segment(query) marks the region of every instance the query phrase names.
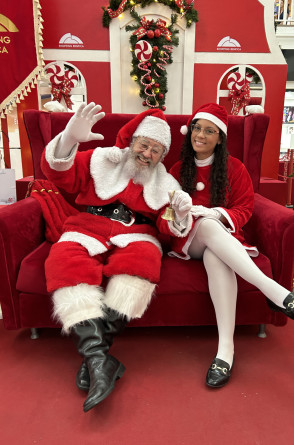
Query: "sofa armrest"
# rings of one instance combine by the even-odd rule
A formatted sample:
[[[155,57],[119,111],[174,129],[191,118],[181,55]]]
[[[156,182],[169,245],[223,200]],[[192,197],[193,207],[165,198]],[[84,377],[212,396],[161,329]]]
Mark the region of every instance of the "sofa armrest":
[[[31,252],[44,241],[44,222],[40,205],[38,201],[32,198],[28,198],[5,207],[0,210],[0,299],[4,324],[7,329],[15,329],[19,327],[18,310],[19,301],[16,289],[16,282],[21,262],[25,256]]]
[[[273,276],[275,280],[287,289],[292,290],[293,284],[294,256],[294,213],[293,211],[262,196],[256,193],[255,198],[254,210],[251,218],[244,228],[246,237],[250,243],[256,245],[260,252],[266,255],[271,261]]]

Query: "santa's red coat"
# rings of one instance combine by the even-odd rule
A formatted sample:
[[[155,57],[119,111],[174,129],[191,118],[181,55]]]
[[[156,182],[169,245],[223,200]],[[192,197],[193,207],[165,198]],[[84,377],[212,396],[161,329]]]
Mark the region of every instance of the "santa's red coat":
[[[160,272],[161,246],[157,239],[159,232],[170,234],[167,222],[160,217],[169,200],[168,191],[180,189],[178,182],[165,169],[162,163],[157,164],[146,183],[142,184],[134,183],[128,171],[124,168],[127,157],[128,149],[121,150],[123,156],[118,162],[114,162],[112,157],[113,147],[78,152],[74,150],[68,158],[60,160],[55,158],[54,154],[59,138],[59,136],[48,144],[42,157],[42,169],[47,178],[60,188],[70,193],[77,194],[76,203],[88,206],[103,206],[110,203],[119,202],[124,204],[135,213],[139,213],[152,220],[154,224],[145,224],[126,226],[118,222],[111,221],[107,218],[83,212],[68,218],[65,222],[62,235],[57,246],[52,249],[46,264],[46,274],[48,291],[52,291],[58,288],[75,285],[80,282],[101,285],[102,274],[109,276],[120,274],[138,275],[155,283],[159,280]],[[77,243],[84,258],[85,249],[89,256],[95,259],[99,268],[108,254],[120,256],[123,248],[126,253],[120,261],[108,260],[104,270],[99,272],[99,276],[90,273],[93,268],[79,267],[71,254],[67,256],[66,251],[73,242]],[[64,261],[60,268],[60,257]]]

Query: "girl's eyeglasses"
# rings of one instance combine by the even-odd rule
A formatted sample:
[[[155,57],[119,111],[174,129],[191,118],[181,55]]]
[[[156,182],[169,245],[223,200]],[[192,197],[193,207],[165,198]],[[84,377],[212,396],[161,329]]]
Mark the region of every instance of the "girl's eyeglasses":
[[[191,132],[196,132],[194,133],[199,134],[203,129],[203,134],[206,136],[212,136],[217,133],[219,133],[220,132],[211,128],[203,128],[198,124],[196,123],[191,125]]]

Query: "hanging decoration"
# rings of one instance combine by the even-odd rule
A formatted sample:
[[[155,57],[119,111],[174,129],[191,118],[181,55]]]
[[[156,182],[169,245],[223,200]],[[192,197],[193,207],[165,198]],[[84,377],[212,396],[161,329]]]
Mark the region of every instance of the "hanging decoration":
[[[54,100],[60,103],[65,102],[66,107],[71,110],[73,103],[71,100],[71,90],[78,85],[78,76],[74,71],[69,69],[65,69],[58,64],[53,64],[47,69],[46,73],[49,80],[51,84],[51,93]]]
[[[1,3],[0,24],[1,39],[0,42],[0,117],[5,118],[7,114],[31,92],[31,88],[34,88],[43,73],[44,61],[42,48],[43,37],[42,35],[43,29],[40,0],[11,0]]]
[[[112,19],[117,17],[125,11],[129,9],[134,10],[135,6],[138,5],[142,8],[146,7],[153,3],[160,3],[165,5],[172,9],[175,13],[180,14],[181,17],[185,17],[187,27],[190,27],[193,23],[198,21],[198,15],[197,11],[193,8],[194,0],[110,0],[108,7],[102,7],[103,11],[103,26],[108,28]]]
[[[147,20],[145,16],[141,17],[133,10],[130,12],[137,24],[126,26],[126,31],[132,31],[130,38],[130,43],[132,54],[132,69],[130,73],[131,77],[140,87],[140,96],[143,100],[142,105],[151,108],[159,108],[165,111],[165,98],[168,90],[167,85],[167,78],[166,65],[172,63],[172,52],[174,46],[178,46],[179,40],[177,36],[178,32],[174,27],[177,21],[177,14],[171,14],[171,23],[169,27],[163,19],[151,20]]]
[[[229,89],[229,99],[232,103],[232,107],[231,111],[232,115],[238,115],[242,108],[245,115],[245,106],[248,105],[250,98],[250,87],[249,85],[253,78],[252,74],[246,72],[245,77],[244,77],[238,72],[234,72],[228,76],[227,81],[227,85]]]

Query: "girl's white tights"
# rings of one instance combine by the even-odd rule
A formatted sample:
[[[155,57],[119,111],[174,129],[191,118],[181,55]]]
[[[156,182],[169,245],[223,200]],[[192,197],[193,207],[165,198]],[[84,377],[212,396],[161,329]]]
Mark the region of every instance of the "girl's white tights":
[[[283,301],[290,292],[268,277],[257,267],[248,254],[242,244],[225,230],[218,221],[211,218],[203,218],[200,222],[195,235],[189,248],[189,255],[193,258],[203,258],[204,265],[207,271],[210,295],[214,305],[219,335],[219,342],[217,356],[231,365],[233,360],[234,349],[233,338],[235,323],[235,315],[237,292],[236,273],[248,282],[252,284],[256,287],[267,297],[277,305],[283,308]]]

